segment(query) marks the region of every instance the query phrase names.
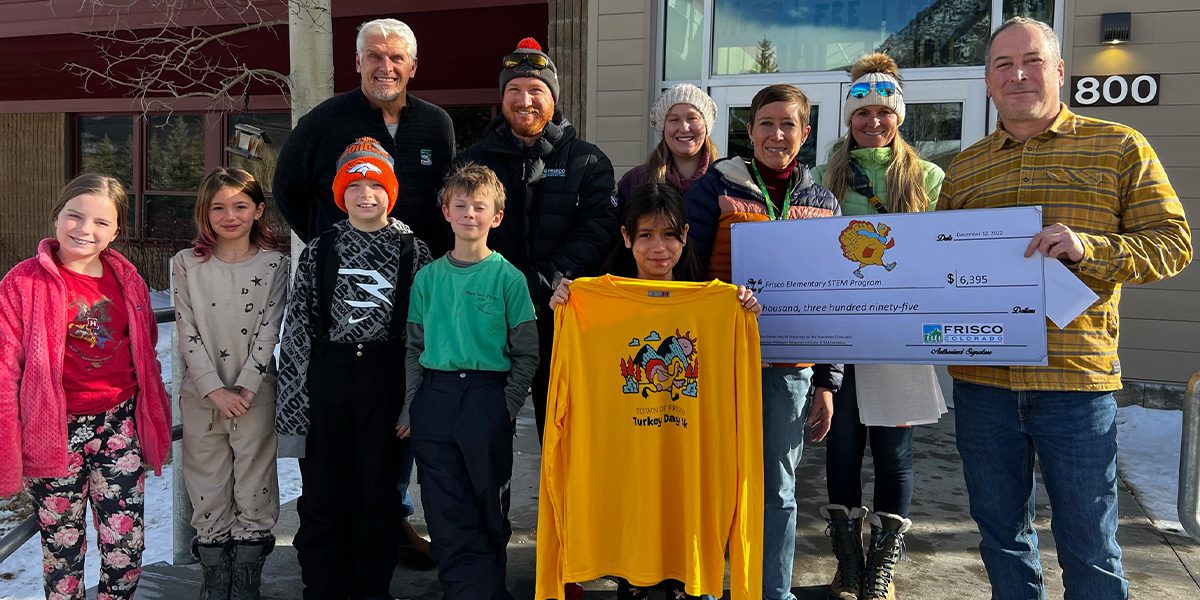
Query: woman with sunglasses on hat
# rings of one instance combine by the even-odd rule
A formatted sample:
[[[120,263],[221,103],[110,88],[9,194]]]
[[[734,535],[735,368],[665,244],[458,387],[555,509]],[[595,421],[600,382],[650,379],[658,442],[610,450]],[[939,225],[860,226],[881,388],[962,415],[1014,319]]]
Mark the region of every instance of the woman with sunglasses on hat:
[[[645,162],[633,168],[624,175],[618,183],[618,198],[623,202],[635,188],[646,183],[668,183],[682,195],[706,173],[711,162],[717,159],[717,149],[710,136],[717,112],[715,103],[707,94],[695,85],[683,83],[668,88],[653,104],[650,114],[650,123],[660,140]]]
[[[860,422],[855,369],[847,364],[841,389],[835,394],[832,424],[827,439],[826,467],[829,504],[822,508],[838,565],[828,596],[841,600],[878,600],[895,598],[893,579],[895,563],[899,557],[903,536],[912,524],[907,517],[913,490],[912,431],[910,427],[865,426]],[[898,132],[905,117],[905,106],[897,64],[884,53],[871,53],[857,59],[851,70],[852,85],[845,101],[844,118],[851,131],[833,145],[828,164],[816,168],[812,174],[839,199],[843,215],[869,215],[934,210],[944,173],[936,164],[923,160]],[[874,471],[874,512],[863,507],[861,470],[866,442],[870,442]],[[862,542],[864,519],[870,523],[871,534],[865,553]]]
[[[730,226],[736,222],[767,221],[834,216],[839,214],[837,199],[813,179],[807,166],[799,163],[796,158],[811,130],[809,126],[810,103],[806,95],[793,85],[779,84],[763,87],[752,99],[747,131],[753,147],[752,158],[732,157],[715,162],[685,195],[691,243],[710,276],[732,283],[731,264]],[[762,369],[764,484],[763,599],[768,600],[796,600],[791,591],[796,537],[796,470],[802,453],[806,420],[812,441],[820,441],[827,433],[832,415],[832,398],[841,381],[841,365],[775,364]],[[806,259],[783,247],[778,254],[753,258],[764,261],[802,261]],[[811,408],[805,408],[810,387],[814,390]]]

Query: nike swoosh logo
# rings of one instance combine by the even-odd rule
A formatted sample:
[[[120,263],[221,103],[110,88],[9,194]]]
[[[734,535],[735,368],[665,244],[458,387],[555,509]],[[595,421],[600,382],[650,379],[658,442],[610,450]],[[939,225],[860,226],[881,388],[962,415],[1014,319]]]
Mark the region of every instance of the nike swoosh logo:
[[[348,324],[355,324],[362,321],[363,321],[370,317],[355,318],[352,317],[348,318]]]

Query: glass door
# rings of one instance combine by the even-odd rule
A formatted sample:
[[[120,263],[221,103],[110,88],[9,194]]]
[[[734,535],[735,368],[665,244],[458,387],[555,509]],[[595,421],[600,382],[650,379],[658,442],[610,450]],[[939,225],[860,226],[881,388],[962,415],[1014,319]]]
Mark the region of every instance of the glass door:
[[[752,156],[747,127],[750,118],[749,109],[753,97],[763,86],[730,86],[712,88],[711,95],[718,107],[718,118],[712,138],[722,156],[738,155],[748,158]],[[798,160],[811,167],[824,161],[826,150],[839,134],[841,87],[836,83],[796,84],[808,96],[811,104],[810,119],[811,133],[801,149]]]

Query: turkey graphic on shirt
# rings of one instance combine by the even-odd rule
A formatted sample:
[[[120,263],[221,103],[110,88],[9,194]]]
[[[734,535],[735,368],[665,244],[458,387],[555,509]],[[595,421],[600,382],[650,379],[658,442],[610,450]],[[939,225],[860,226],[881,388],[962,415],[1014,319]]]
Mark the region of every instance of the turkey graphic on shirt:
[[[639,394],[644,398],[649,398],[651,394],[666,394],[672,400],[678,400],[681,395],[697,397],[698,352],[696,339],[691,336],[691,332],[681,333],[677,329],[674,335],[664,338],[656,331],[651,331],[640,340],[636,337],[629,342],[629,347],[639,347],[635,355],[620,359],[621,374],[625,381],[622,391],[627,394]]]

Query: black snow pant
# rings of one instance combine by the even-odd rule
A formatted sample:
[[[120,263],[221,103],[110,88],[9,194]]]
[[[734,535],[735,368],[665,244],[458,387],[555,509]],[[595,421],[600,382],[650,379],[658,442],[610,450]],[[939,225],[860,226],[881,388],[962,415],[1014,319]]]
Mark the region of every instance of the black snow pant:
[[[539,445],[543,439],[545,426],[554,331],[554,313],[547,307],[535,307],[536,320],[539,339],[539,362],[531,386],[531,395],[535,413],[535,421],[537,428]]]
[[[504,393],[507,373],[479,371],[427,371],[411,406],[412,447],[417,463],[423,509],[431,538],[431,552],[438,564],[440,578],[446,600],[512,600],[505,585],[506,550],[512,531],[508,518],[510,481],[512,472],[514,425],[508,414]]]
[[[305,600],[386,597],[397,561],[400,513],[397,509],[401,497],[397,489],[400,450],[395,428],[403,404],[404,380],[395,376],[403,362],[403,343],[384,342],[326,343],[314,350],[309,373],[310,422],[305,458],[298,460],[304,485],[297,507],[300,524],[294,543],[301,569]]]

